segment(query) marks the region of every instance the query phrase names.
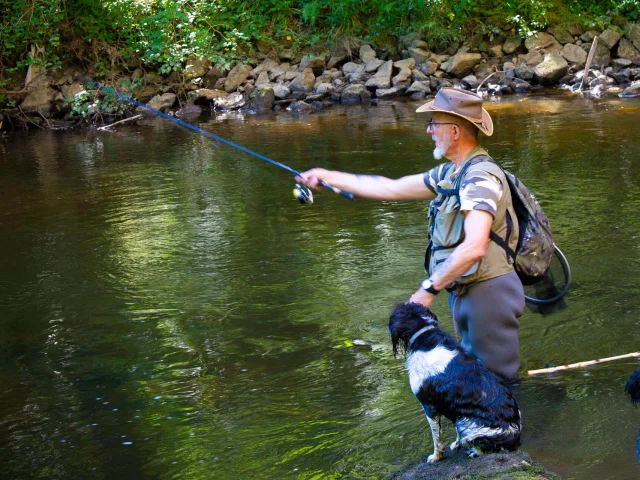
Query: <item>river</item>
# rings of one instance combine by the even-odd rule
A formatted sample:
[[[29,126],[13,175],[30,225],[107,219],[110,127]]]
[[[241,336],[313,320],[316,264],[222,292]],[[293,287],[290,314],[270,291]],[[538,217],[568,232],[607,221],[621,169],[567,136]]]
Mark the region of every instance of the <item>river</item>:
[[[411,392],[401,359],[392,356],[386,324],[392,305],[409,297],[423,278],[426,203],[351,202],[330,192],[316,192],[314,206],[301,206],[293,199],[291,175],[258,159],[158,118],[145,126],[124,126],[111,132],[84,131],[17,133],[0,141],[0,406],[1,478],[314,479],[383,478],[431,450],[431,437],[426,419]],[[624,394],[624,383],[639,363],[630,359],[544,377],[526,377],[526,370],[639,351],[640,221],[639,100],[594,100],[551,93],[545,96],[509,97],[487,103],[497,132],[482,144],[536,194],[552,223],[556,239],[571,264],[574,281],[563,310],[545,316],[528,311],[521,320],[523,450],[566,479],[591,480],[638,478],[635,444],[640,418]],[[202,128],[300,170],[315,166],[396,177],[436,166],[425,118],[415,113],[417,102],[381,103],[376,106],[333,107],[314,114],[220,115],[197,124]],[[447,331],[453,331],[445,299],[441,295],[432,306]],[[444,438],[453,440],[454,431],[446,425]]]

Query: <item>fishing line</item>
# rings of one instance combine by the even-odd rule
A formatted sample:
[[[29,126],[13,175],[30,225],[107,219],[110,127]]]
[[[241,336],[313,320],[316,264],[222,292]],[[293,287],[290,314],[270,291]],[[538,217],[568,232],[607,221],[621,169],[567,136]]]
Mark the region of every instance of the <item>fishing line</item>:
[[[300,175],[300,172],[274,160],[239,145],[186,122],[176,117],[171,116],[136,100],[109,87],[91,78],[81,74],[89,86],[94,85],[112,95],[116,96],[122,100],[150,111],[159,116],[225,144],[249,154],[289,172],[295,175]],[[304,204],[309,203],[313,203],[313,196],[309,188],[303,185],[296,184],[294,190],[294,194],[300,203]],[[355,196],[351,193],[344,191],[336,187],[331,186],[320,180],[318,184],[350,200],[354,200]]]

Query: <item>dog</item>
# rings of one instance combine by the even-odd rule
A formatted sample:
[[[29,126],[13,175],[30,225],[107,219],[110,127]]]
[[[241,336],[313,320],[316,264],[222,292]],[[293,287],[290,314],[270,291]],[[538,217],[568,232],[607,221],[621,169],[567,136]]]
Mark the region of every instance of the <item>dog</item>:
[[[631,400],[634,405],[638,404],[640,401],[640,367],[632,375],[628,380],[625,387],[625,392],[630,396]],[[637,458],[640,463],[640,433],[637,440],[636,448]]]
[[[412,391],[424,409],[433,436],[434,452],[426,459],[429,464],[443,459],[444,451],[441,435],[441,419],[443,415],[455,425],[457,440],[450,445],[452,451],[463,447],[470,458],[485,453],[498,452],[503,450],[514,451],[520,446],[521,414],[515,399],[501,379],[478,360],[468,355],[456,340],[439,328],[436,316],[428,308],[416,303],[398,304],[390,316],[389,327],[394,357],[402,350],[406,355],[406,366]]]

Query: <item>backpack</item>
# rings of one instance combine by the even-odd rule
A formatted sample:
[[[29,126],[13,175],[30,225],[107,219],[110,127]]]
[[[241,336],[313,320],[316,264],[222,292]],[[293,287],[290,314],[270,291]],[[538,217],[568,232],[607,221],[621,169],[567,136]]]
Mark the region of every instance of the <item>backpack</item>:
[[[554,247],[555,243],[548,218],[543,211],[539,203],[529,189],[514,175],[506,170],[491,158],[485,155],[479,155],[466,163],[457,179],[455,187],[456,193],[459,197],[459,189],[463,177],[469,167],[483,161],[488,161],[497,165],[503,172],[507,181],[511,195],[513,208],[516,214],[519,228],[519,236],[515,252],[508,246],[508,232],[506,241],[501,238],[494,232],[490,231],[490,239],[502,247],[508,256],[514,260],[514,268],[523,284],[529,284],[534,282],[546,272],[550,265],[554,254]]]

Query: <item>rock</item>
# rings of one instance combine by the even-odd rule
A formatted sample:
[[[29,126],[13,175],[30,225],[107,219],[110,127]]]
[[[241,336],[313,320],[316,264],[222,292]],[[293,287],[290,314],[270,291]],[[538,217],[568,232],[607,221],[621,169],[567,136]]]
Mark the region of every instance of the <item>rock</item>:
[[[292,93],[299,92],[312,92],[315,81],[315,77],[313,72],[311,68],[307,68],[297,76],[291,83],[289,87]]]
[[[251,71],[249,67],[241,64],[237,64],[229,73],[225,81],[224,86],[224,90],[229,93],[233,92],[246,80],[250,72]]]
[[[566,27],[569,33],[575,37],[575,36],[579,36],[583,34],[584,30],[582,26],[578,24],[567,24]]]
[[[179,118],[194,118],[202,114],[202,108],[196,105],[186,103],[181,108],[175,112],[175,116]]]
[[[326,57],[320,56],[304,55],[298,67],[298,71],[302,72],[309,67],[315,76],[321,75],[325,69],[326,63]]]
[[[411,46],[412,45],[414,41],[418,41],[422,38],[420,34],[416,32],[412,32],[402,37],[400,37],[399,42],[401,45],[407,48]]]
[[[640,52],[630,41],[623,37],[619,42],[617,50],[618,56],[622,59],[627,59],[636,65],[640,65]]]
[[[546,52],[559,51],[562,49],[562,45],[551,35],[547,33],[543,32],[539,32],[528,37],[525,41],[525,46],[529,52],[534,51],[538,51],[544,49]]]
[[[569,66],[565,59],[559,54],[559,53],[556,52],[545,55],[543,62],[536,66],[534,72],[535,76],[541,84],[546,86],[553,85],[565,75],[567,74]]]
[[[408,49],[409,56],[414,59],[416,63],[422,63],[426,61],[432,55],[425,49],[416,47],[414,47]]]
[[[284,49],[279,52],[279,53],[278,57],[280,62],[292,62],[295,58],[295,56],[292,50],[288,49]]]
[[[598,43],[602,42],[605,45],[611,50],[619,41],[623,34],[622,30],[619,27],[613,26],[603,32],[598,38]]]
[[[394,87],[386,89],[376,89],[376,97],[383,100],[394,98],[402,94],[407,88],[401,87]]]
[[[287,108],[288,111],[292,111],[298,113],[308,113],[314,111],[315,109],[313,106],[303,101],[298,101],[290,104]]]
[[[58,92],[46,85],[42,85],[29,93],[20,105],[21,109],[26,112],[37,112],[46,117],[51,116],[52,104]]]
[[[411,95],[418,92],[423,92],[426,94],[432,93],[429,84],[424,82],[418,81],[414,81],[411,85],[406,91],[406,95]]]
[[[480,83],[476,77],[475,75],[468,75],[462,79],[462,84],[466,86],[468,89],[475,90],[477,89]]]
[[[475,65],[481,62],[481,54],[475,53],[459,53],[451,58],[446,72],[449,73],[458,78],[462,78],[472,72]]]
[[[267,71],[262,71],[258,76],[258,77],[255,82],[256,87],[257,86],[262,85],[268,85],[270,82],[269,75]]]
[[[640,81],[635,81],[637,82],[634,82],[621,93],[620,92],[619,96],[625,98],[636,97],[640,96]]]
[[[369,76],[363,73],[358,72],[354,72],[348,76],[348,82],[353,84],[354,83],[365,83],[365,81],[369,79]]]
[[[365,86],[361,84],[357,84],[355,85],[351,85],[346,88],[342,91],[340,99],[341,103],[360,103],[370,99],[371,95]]]
[[[258,77],[261,73],[265,72],[267,73],[276,68],[279,68],[280,66],[278,63],[271,59],[267,58],[260,64],[250,71],[250,76],[254,78]]]
[[[415,38],[408,46],[409,50],[411,48],[417,48],[425,50],[429,50],[428,45],[425,41],[418,38]]]
[[[632,65],[632,61],[630,59],[626,58],[618,58],[613,60],[612,61],[613,71],[615,72],[619,72],[624,69],[629,67]],[[640,56],[640,51],[639,54]]]
[[[595,37],[599,35],[599,32],[594,30],[589,30],[581,35],[580,38],[583,42],[592,42]]]
[[[273,85],[274,94],[277,99],[284,99],[288,98],[291,94],[291,91],[285,86],[281,84],[277,84]]]
[[[417,65],[417,67],[421,72],[427,76],[429,76],[433,75],[437,71],[439,67],[439,63],[438,63],[434,61],[426,61],[428,62],[422,63]]]
[[[423,100],[426,98],[427,94],[426,92],[415,92],[410,95],[410,98],[413,100]]]
[[[375,88],[389,88],[391,85],[391,79],[393,67],[393,62],[389,60],[379,68],[376,74],[372,77],[365,83],[366,87]]]
[[[284,80],[287,81],[291,81],[298,77],[298,73],[296,70],[293,70],[285,72],[284,76]]]
[[[207,74],[210,66],[210,62],[208,59],[196,58],[188,60],[184,70],[184,74],[186,79],[190,79],[203,76]]]
[[[611,60],[611,53],[608,47],[604,44],[598,41],[592,62],[592,66],[596,66],[602,68],[608,66]],[[591,44],[586,43],[581,46],[587,53],[590,50]]]
[[[559,25],[558,26],[550,27],[548,31],[559,43],[564,45],[570,43],[574,41],[573,35],[564,27]]]
[[[525,93],[531,88],[530,84],[526,81],[522,79],[518,78],[514,78],[511,83],[514,93]]]
[[[416,66],[416,62],[414,58],[408,58],[403,60],[394,62],[393,65],[394,68],[399,69],[407,68],[412,69]]]
[[[220,90],[224,90],[225,80],[226,82],[226,77],[225,77],[218,79],[215,83],[213,89]]]
[[[412,80],[415,81],[428,81],[428,76],[424,74],[421,70],[417,69],[413,69],[412,72]]]
[[[397,75],[392,78],[392,85],[395,87],[401,87],[406,88],[410,86],[412,73],[411,69],[404,67],[400,71]]]
[[[534,78],[534,70],[529,66],[525,63],[526,64],[520,64],[516,66],[514,71],[515,77],[524,80],[528,82]]]
[[[68,99],[72,99],[77,94],[83,91],[84,89],[83,85],[76,83],[74,83],[70,85],[62,85],[60,88],[62,93],[64,97]]]
[[[631,42],[635,48],[640,50],[640,24],[630,23],[628,26],[624,36],[627,40]]]
[[[221,78],[225,76],[222,71],[215,67],[210,67],[208,71],[202,79],[201,87],[206,88],[214,88],[217,81]],[[159,81],[155,83],[161,83]]]
[[[226,91],[215,89],[211,90],[207,89],[197,89],[199,90],[192,91],[187,94],[187,98],[189,102],[196,104],[209,104],[216,99],[221,98],[225,98],[229,95]]]
[[[359,64],[357,64],[353,62],[347,62],[349,63],[344,64],[342,68],[344,75],[349,75],[356,72],[360,73],[364,73],[365,69],[365,65]]]
[[[543,57],[539,51],[532,51],[528,53],[523,55],[518,55],[518,59],[519,63],[525,63],[531,66],[535,66],[543,61]]]
[[[370,45],[362,45],[359,51],[359,57],[362,62],[366,64],[377,57],[377,55]]]
[[[489,54],[491,57],[502,58],[504,55],[503,49],[501,45],[495,45],[489,48]]]
[[[364,68],[365,73],[372,73],[377,71],[379,67],[386,63],[382,60],[376,58],[370,61],[365,65],[365,70]]]
[[[230,94],[226,97],[220,97],[213,100],[213,107],[223,110],[231,110],[240,108],[245,105],[246,101],[243,95],[239,93],[235,92]]]
[[[275,95],[273,87],[270,85],[260,85],[256,87],[255,95],[251,102],[251,109],[259,113],[269,111],[273,108],[275,99]]]
[[[141,102],[145,103],[155,96],[161,93],[161,87],[158,85],[142,85],[135,88],[133,92],[134,97]]]
[[[507,38],[502,47],[503,52],[508,55],[513,53],[519,48],[522,43],[522,38],[518,35],[514,35]]]
[[[165,112],[170,109],[175,105],[177,98],[176,94],[170,93],[166,93],[153,97],[146,105],[150,107],[160,111]]]
[[[315,93],[321,95],[329,95],[335,91],[335,87],[330,83],[322,83],[315,89]]]
[[[576,45],[571,43],[566,43],[560,53],[568,62],[577,64],[581,66],[585,64],[587,57],[587,53],[580,47]]]

